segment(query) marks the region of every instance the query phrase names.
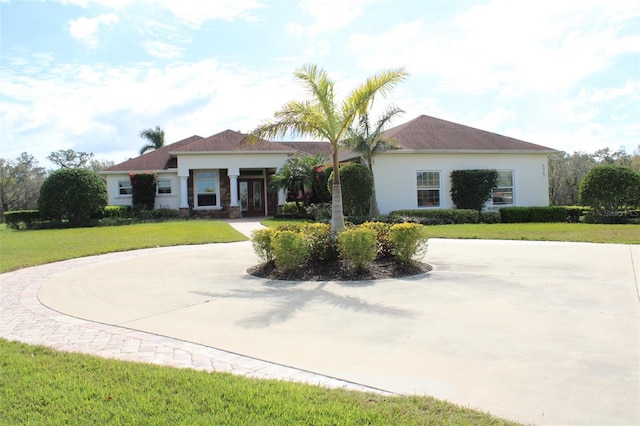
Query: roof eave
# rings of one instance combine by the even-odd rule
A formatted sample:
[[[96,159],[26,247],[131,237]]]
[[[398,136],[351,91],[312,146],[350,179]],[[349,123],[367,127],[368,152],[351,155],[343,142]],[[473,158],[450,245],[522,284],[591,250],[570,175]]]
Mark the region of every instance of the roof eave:
[[[497,150],[484,149],[486,150],[470,149],[408,149],[400,148],[398,149],[386,150],[377,154],[377,155],[384,154],[401,154],[414,153],[437,154],[542,154],[549,155],[560,151],[550,149],[548,150],[507,150],[503,149]]]

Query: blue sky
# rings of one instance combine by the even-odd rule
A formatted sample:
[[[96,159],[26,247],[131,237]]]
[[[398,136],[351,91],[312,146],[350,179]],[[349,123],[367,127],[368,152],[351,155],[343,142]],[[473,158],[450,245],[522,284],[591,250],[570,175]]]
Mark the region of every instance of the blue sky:
[[[227,129],[249,132],[286,102],[305,97],[293,77],[294,69],[311,62],[326,69],[342,95],[371,75],[384,69],[404,66],[411,76],[387,99],[376,99],[376,109],[394,103],[407,112],[395,125],[425,114],[570,152],[625,147],[630,154],[640,143],[640,3],[636,0],[487,0],[483,1],[333,0],[276,1],[258,0],[85,0],[27,1],[0,0],[0,158],[13,159],[26,150],[47,167],[46,155],[60,149],[93,152],[98,159],[119,162],[136,155],[144,142],[139,136],[140,130],[158,125],[165,129],[167,144],[195,134],[205,137]]]

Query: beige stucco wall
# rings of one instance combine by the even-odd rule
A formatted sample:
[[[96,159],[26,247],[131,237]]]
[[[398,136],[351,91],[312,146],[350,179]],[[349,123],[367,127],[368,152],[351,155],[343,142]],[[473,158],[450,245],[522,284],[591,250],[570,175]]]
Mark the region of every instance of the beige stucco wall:
[[[455,208],[450,196],[451,187],[449,176],[452,170],[469,169],[514,170],[514,206],[548,206],[548,158],[546,154],[527,154],[463,153],[458,154],[444,153],[385,153],[377,155],[374,160],[374,170],[377,200],[381,214],[387,214],[391,211],[401,209],[417,209],[417,194],[416,171],[441,171],[440,194],[441,208]],[[491,209],[491,201],[487,207]]]

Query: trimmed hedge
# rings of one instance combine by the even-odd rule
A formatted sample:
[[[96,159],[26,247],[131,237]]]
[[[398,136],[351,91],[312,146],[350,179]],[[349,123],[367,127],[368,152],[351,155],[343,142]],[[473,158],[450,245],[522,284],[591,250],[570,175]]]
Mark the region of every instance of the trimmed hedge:
[[[578,206],[577,207],[557,206],[545,206],[543,207],[505,207],[500,209],[501,219],[502,223],[523,223],[534,222],[541,223],[564,222],[577,222],[582,214],[583,208]]]
[[[471,209],[415,209],[411,210],[400,210],[389,212],[389,220],[394,223],[401,222],[412,222],[427,225],[456,224],[475,223],[479,223],[479,214],[477,210]]]
[[[128,218],[132,216],[132,210],[130,206],[126,205],[109,205],[105,207],[103,214],[103,218],[124,218],[122,217]]]
[[[12,229],[28,229],[32,228],[33,224],[40,220],[40,214],[39,210],[19,210],[15,211],[8,211],[4,213],[4,220],[8,227]]]

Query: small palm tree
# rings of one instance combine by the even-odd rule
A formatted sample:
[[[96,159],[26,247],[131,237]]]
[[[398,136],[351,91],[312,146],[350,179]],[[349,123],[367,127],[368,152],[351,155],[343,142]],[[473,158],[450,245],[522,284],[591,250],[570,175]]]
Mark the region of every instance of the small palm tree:
[[[164,146],[164,130],[157,126],[153,129],[150,128],[140,131],[140,137],[149,141],[149,143],[143,146],[140,151],[140,155],[144,154],[145,152],[154,150],[160,148]]]
[[[330,79],[325,71],[315,65],[308,64],[295,71],[294,75],[309,93],[309,99],[302,101],[290,101],[274,114],[274,119],[266,121],[252,132],[252,138],[273,139],[290,133],[294,136],[309,136],[329,141],[331,145],[332,163],[334,171],[339,170],[338,155],[339,146],[346,136],[349,129],[358,117],[368,113],[376,94],[387,95],[395,86],[406,78],[407,74],[403,68],[387,70],[373,76],[357,87],[338,104],[336,104],[334,87],[335,83]],[[331,231],[334,236],[344,228],[344,217],[342,205],[342,197],[339,173],[335,172],[333,181]]]
[[[301,156],[297,155],[288,159],[284,166],[272,177],[270,185],[274,189],[285,189],[292,193],[297,194],[300,192],[305,195],[311,188],[318,167],[326,163],[327,158],[322,152],[315,155],[306,154]],[[301,211],[302,209],[299,203],[299,197],[296,196],[295,200],[298,210]]]
[[[354,129],[350,129],[348,136],[344,143],[345,146],[355,152],[359,153],[371,172],[372,178],[374,178],[373,171],[374,156],[378,153],[396,146],[393,141],[383,137],[383,132],[386,125],[390,123],[392,119],[404,113],[404,111],[394,106],[389,106],[375,124],[373,131],[368,114],[363,114],[360,118],[358,126]],[[379,210],[376,197],[375,186],[375,178],[373,184],[373,190],[370,202],[370,215],[375,216],[379,215]]]

